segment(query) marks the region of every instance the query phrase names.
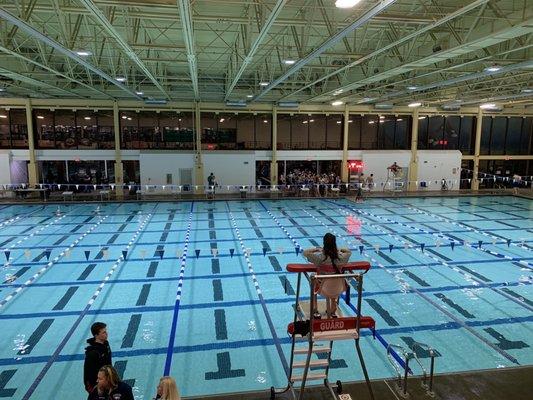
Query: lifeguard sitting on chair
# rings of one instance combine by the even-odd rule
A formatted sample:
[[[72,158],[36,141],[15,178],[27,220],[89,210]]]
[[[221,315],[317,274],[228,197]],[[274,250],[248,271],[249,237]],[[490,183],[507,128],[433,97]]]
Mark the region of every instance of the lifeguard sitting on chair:
[[[330,233],[325,233],[323,240],[323,248],[317,247],[304,250],[303,254],[306,259],[318,267],[318,274],[342,274],[340,266],[347,263],[351,255],[351,251],[347,248],[342,248],[338,250],[336,244],[336,237]],[[336,314],[339,295],[346,290],[346,281],[342,278],[334,279],[318,280],[318,286],[314,289],[316,293],[326,297],[327,318],[337,318]],[[315,311],[313,318],[318,319],[322,317],[318,310],[316,296],[311,296],[313,302],[312,307]]]
[[[394,176],[397,176],[401,175],[402,171],[402,167],[401,167],[396,163],[398,162],[395,162],[390,166],[386,168],[392,172]]]

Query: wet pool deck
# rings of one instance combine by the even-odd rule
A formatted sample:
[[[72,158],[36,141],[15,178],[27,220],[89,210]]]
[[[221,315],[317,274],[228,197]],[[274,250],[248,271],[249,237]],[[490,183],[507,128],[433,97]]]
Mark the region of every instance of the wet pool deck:
[[[375,400],[431,399],[452,400],[529,400],[533,398],[533,366],[489,370],[437,375],[434,379],[434,397],[429,396],[421,385],[421,380],[417,377],[408,378],[408,397],[403,397],[397,392],[395,380],[380,380],[372,381]],[[193,397],[185,398],[189,400],[270,400],[270,391],[260,392],[239,393],[213,396]],[[349,394],[353,400],[370,400],[369,392],[364,381],[354,383],[343,383],[343,393]],[[333,398],[324,387],[317,388],[313,387],[306,389],[305,400],[328,400]],[[275,399],[291,399],[290,395],[279,395]],[[330,377],[334,379],[334,373]]]

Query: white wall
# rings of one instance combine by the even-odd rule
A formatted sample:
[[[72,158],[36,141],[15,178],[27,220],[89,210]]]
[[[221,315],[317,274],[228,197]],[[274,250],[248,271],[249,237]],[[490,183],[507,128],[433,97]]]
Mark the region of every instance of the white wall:
[[[11,183],[16,184],[28,183],[29,179],[28,178],[28,166],[26,161],[11,160],[10,171]]]
[[[362,160],[364,164],[364,168],[363,172],[365,176],[369,176],[370,174],[374,174],[374,181],[376,184],[376,191],[381,187],[381,182],[385,183],[387,179],[387,167],[395,162],[407,172],[408,170],[411,157],[411,152],[406,150],[382,151],[374,151],[366,150],[362,152]],[[357,158],[349,158],[353,160]]]
[[[173,174],[173,184],[178,185],[182,183],[179,180],[179,171],[181,168],[186,169],[193,169],[192,176],[194,181],[194,154],[190,153],[161,153],[141,152],[139,157],[140,163],[140,168],[141,184],[164,185],[166,184],[166,174]]]
[[[228,185],[255,185],[256,161],[254,152],[245,152],[241,151],[235,152],[216,152],[207,152],[202,154],[202,158],[204,166],[204,180],[201,184],[207,185],[207,176],[213,172],[219,185],[223,186]]]
[[[426,190],[441,190],[441,180],[446,178],[450,189],[458,189],[458,181],[460,178],[461,152],[456,150],[418,150],[418,181],[425,181],[430,183]]]
[[[0,185],[9,184],[13,182],[11,182],[10,163],[10,154],[9,150],[0,150]]]

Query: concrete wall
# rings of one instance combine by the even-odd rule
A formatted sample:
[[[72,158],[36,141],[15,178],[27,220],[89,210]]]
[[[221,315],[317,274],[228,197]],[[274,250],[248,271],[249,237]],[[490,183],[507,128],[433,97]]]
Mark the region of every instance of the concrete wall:
[[[384,151],[372,151],[366,150],[362,152],[362,160],[364,164],[364,168],[363,172],[365,176],[369,176],[370,174],[374,174],[374,181],[376,184],[376,190],[381,189],[381,182],[385,183],[387,180],[387,167],[396,162],[400,167],[404,168],[404,172],[407,173],[411,157],[411,152],[406,150]]]
[[[460,178],[461,152],[456,150],[420,150],[418,153],[418,181],[425,181],[429,184],[426,190],[441,190],[441,180],[446,179],[450,189],[458,189],[458,181]]]
[[[219,185],[255,185],[256,159],[254,152],[245,152],[241,151],[235,152],[228,151],[226,152],[207,152],[203,153],[202,157],[204,165],[204,181],[200,184],[207,184],[207,176],[213,172]]]
[[[176,185],[181,185],[179,171],[181,168],[186,169],[194,169],[194,159],[194,154],[190,153],[161,153],[141,152],[139,157],[140,165],[140,169],[141,185],[166,185],[167,174],[172,174],[172,183]],[[194,180],[194,170],[193,171],[192,175]],[[199,183],[193,182],[195,184]]]
[[[11,162],[10,158],[11,158],[9,150],[0,150],[0,185],[11,184],[11,179],[10,166]]]

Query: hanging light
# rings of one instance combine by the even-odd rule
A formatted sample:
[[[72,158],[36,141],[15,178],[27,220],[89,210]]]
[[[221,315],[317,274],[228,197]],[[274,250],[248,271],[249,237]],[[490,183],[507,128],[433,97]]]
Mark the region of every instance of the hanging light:
[[[353,7],[361,1],[362,0],[336,0],[335,4],[337,8],[349,8]]]

